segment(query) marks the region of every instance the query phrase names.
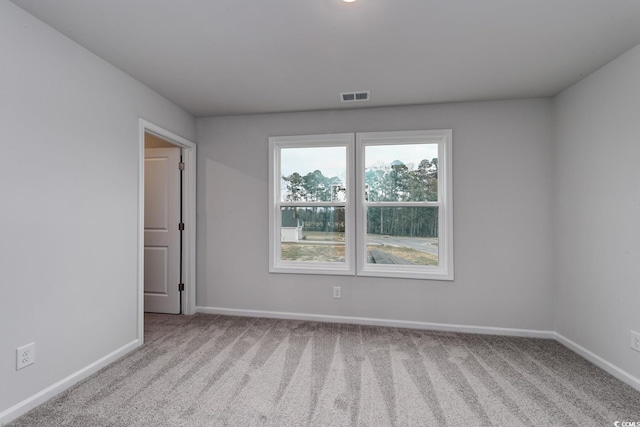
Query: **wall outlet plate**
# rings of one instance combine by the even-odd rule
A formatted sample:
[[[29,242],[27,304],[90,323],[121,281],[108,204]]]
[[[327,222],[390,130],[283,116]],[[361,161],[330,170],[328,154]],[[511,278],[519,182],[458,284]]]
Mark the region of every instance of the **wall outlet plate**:
[[[333,289],[333,298],[337,299],[341,298],[341,287],[339,286],[334,286]]]
[[[35,363],[35,343],[31,343],[24,346],[20,347],[16,349],[16,370],[19,370]]]
[[[640,333],[631,330],[630,333],[631,338],[630,347],[635,350],[639,352],[640,352]]]

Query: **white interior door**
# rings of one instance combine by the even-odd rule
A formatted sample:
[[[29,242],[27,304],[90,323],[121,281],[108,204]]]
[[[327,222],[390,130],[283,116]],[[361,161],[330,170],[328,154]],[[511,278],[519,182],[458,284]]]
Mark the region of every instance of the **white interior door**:
[[[144,255],[144,308],[146,312],[172,313],[176,314],[180,312],[180,294],[179,290],[180,276],[180,233],[179,229],[180,215],[180,148],[153,148],[145,149],[145,168]]]

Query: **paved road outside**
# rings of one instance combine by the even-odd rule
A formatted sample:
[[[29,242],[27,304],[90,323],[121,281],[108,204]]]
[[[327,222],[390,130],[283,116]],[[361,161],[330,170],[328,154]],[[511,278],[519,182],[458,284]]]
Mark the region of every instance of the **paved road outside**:
[[[377,235],[369,234],[367,237],[367,243],[370,244],[391,245],[409,248],[434,255],[438,255],[438,238],[411,237],[393,236]]]
[[[413,237],[380,235],[370,234],[367,237],[367,243],[381,246],[390,245],[402,247],[405,247],[437,256],[439,255],[438,242],[438,238]],[[313,240],[301,240],[296,244],[303,245],[344,245],[344,241],[323,240],[319,241]]]

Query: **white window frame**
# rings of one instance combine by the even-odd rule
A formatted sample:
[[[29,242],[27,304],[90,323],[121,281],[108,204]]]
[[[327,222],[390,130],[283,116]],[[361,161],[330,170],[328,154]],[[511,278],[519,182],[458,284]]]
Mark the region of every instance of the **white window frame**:
[[[355,206],[354,151],[354,133],[349,133],[335,134],[269,137],[269,198],[270,202],[269,217],[269,235],[270,247],[269,254],[270,262],[269,271],[273,273],[333,274],[338,275],[355,275]],[[282,202],[280,183],[281,165],[281,148],[304,148],[306,147],[346,147],[346,200],[342,202]],[[287,261],[281,259],[281,207],[307,207],[343,207],[345,211],[345,262],[325,262]]]
[[[454,280],[453,257],[453,207],[452,184],[452,129],[437,130],[348,133],[334,134],[269,137],[269,272],[274,273],[349,275],[437,280]],[[411,144],[438,143],[438,202],[369,202],[365,200],[365,147],[371,145]],[[438,207],[438,235],[439,261],[438,266],[374,264],[367,263],[366,239],[367,221],[366,215],[368,206],[381,206],[390,207],[403,206]],[[283,148],[326,147],[346,146],[347,175],[346,179],[347,197],[345,202],[282,202],[280,183],[280,153]],[[345,207],[345,263],[321,262],[287,261],[281,259],[281,207],[296,207],[316,206],[321,207]]]
[[[383,132],[372,132],[356,133],[356,147],[357,193],[357,260],[357,276],[394,277],[439,280],[453,280],[453,218],[452,179],[452,129],[438,130]],[[376,145],[426,144],[424,143],[438,144],[438,202],[370,202],[365,200],[365,147]],[[366,240],[367,222],[367,207],[438,207],[438,235],[439,261],[437,266],[385,264],[371,264],[367,262]]]

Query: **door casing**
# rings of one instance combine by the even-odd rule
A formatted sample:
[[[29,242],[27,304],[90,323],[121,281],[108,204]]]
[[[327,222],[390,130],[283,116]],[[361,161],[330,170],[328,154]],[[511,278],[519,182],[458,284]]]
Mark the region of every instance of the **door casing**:
[[[137,247],[138,251],[137,268],[137,326],[139,347],[143,345],[144,341],[144,161],[145,133],[149,133],[166,140],[183,149],[183,160],[185,167],[183,178],[183,221],[185,225],[185,230],[183,234],[183,251],[182,255],[184,288],[182,302],[182,312],[187,315],[195,314],[196,272],[195,265],[196,255],[196,144],[155,124],[140,118],[139,123],[138,154],[138,238]]]

